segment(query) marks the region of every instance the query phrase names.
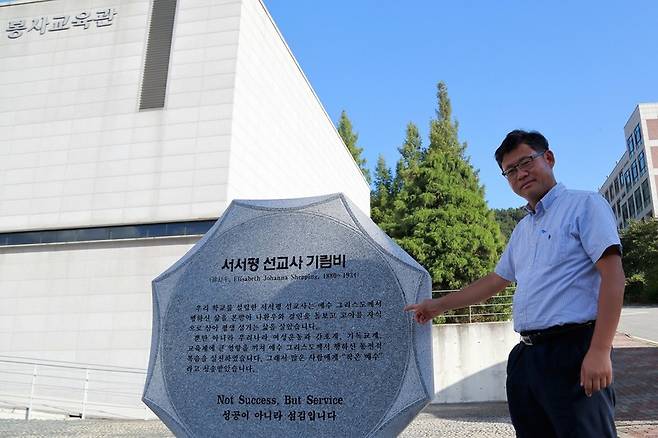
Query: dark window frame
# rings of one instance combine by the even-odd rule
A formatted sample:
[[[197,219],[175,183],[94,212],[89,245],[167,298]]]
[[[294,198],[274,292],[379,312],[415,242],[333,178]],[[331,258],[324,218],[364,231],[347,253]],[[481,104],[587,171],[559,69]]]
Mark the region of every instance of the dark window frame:
[[[640,144],[642,141],[642,137],[640,124],[638,123],[634,129],[633,135],[635,144],[636,146]]]
[[[638,155],[638,160],[637,158],[640,174],[644,174],[645,173],[647,168],[645,151],[643,149]]]
[[[641,184],[642,191],[643,195],[643,200],[645,204],[646,204],[650,203],[651,197],[651,189],[649,185],[649,180],[645,179]]]
[[[643,202],[642,196],[642,192],[640,187],[638,187],[635,191],[633,196],[634,196],[636,207],[638,213],[643,210],[645,206]]]
[[[163,223],[127,225],[100,227],[95,227],[53,230],[43,230],[0,233],[0,246],[30,245],[103,241],[168,237],[197,236],[204,234],[215,224],[216,220],[205,220],[203,221],[194,221]]]

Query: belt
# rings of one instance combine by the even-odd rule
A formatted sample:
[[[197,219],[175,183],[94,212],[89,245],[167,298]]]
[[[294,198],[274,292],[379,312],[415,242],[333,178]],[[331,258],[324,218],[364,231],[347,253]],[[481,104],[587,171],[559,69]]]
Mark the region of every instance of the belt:
[[[586,328],[593,327],[595,322],[594,320],[583,323],[566,324],[557,326],[553,326],[545,329],[528,331],[524,331],[520,333],[521,337],[521,342],[529,346],[538,344],[556,338],[565,336],[569,334],[573,334]]]

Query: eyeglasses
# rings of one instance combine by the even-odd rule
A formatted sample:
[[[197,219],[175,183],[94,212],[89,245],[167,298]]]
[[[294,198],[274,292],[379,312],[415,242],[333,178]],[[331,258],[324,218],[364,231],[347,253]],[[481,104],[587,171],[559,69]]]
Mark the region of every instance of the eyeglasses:
[[[543,152],[538,152],[534,154],[523,158],[515,165],[502,172],[503,176],[509,179],[515,176],[518,170],[524,170],[529,168],[532,164],[533,160],[539,157],[544,155],[547,151],[541,151]]]

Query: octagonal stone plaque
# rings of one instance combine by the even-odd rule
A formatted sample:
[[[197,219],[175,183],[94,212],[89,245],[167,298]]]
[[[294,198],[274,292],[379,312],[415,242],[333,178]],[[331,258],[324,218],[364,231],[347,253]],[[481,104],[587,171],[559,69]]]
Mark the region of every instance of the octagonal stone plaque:
[[[234,201],[207,234],[181,259],[153,281],[153,324],[150,360],[143,400],[178,437],[234,436],[328,436],[355,437],[394,436],[401,432],[429,401],[433,393],[430,326],[413,324],[411,316],[402,310],[405,305],[430,297],[430,275],[376,226],[345,195],[338,194],[321,197],[284,200]]]

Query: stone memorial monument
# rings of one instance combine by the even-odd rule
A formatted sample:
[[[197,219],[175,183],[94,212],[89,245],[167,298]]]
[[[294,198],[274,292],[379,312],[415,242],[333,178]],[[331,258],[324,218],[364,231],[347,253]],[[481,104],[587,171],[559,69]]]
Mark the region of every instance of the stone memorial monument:
[[[322,197],[264,201],[234,201],[207,234],[181,259],[153,281],[153,331],[149,366],[143,400],[178,437],[242,436],[295,437],[317,436],[358,437],[385,437],[398,435],[430,400],[433,393],[430,325],[418,326],[402,308],[430,296],[430,278],[427,272],[402,250],[343,194]]]

